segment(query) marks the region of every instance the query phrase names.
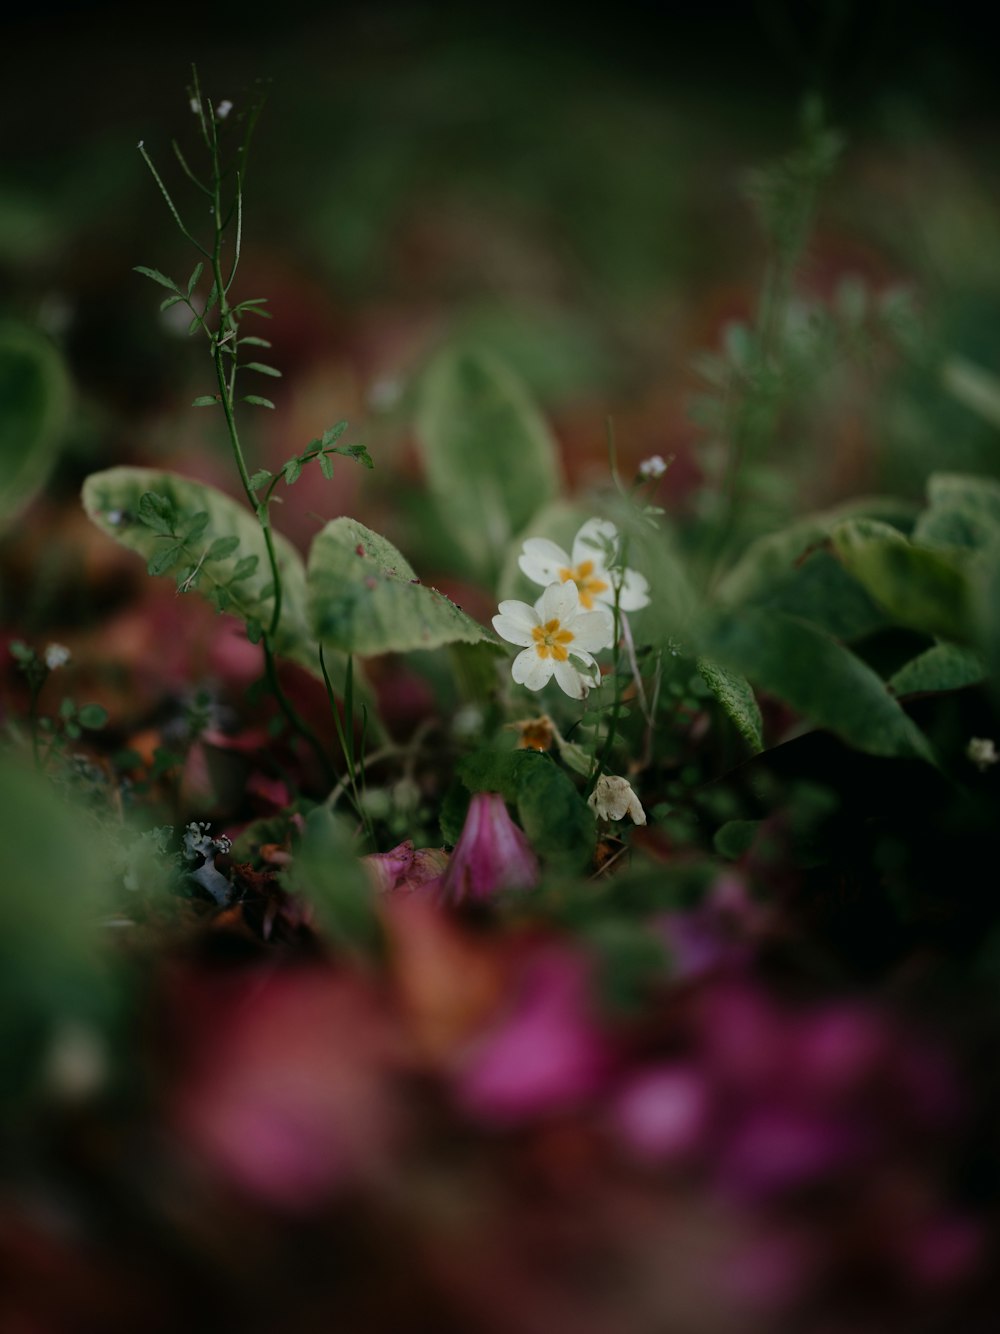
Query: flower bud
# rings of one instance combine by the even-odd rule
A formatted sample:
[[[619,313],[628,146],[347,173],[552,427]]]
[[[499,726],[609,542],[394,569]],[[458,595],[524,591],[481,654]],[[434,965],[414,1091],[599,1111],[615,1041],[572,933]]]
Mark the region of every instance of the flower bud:
[[[501,890],[533,888],[539,881],[538,861],[523,832],[509,816],[503,797],[497,793],[477,793],[472,796],[464,826],[442,878],[442,901],[456,904],[467,901],[487,901]]]

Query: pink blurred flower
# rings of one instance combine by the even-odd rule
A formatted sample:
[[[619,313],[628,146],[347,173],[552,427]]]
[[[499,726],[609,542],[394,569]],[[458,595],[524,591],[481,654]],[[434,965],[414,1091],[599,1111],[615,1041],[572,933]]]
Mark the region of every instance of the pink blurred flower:
[[[407,840],[387,852],[371,854],[362,858],[362,863],[369,875],[377,891],[384,894],[418,894],[428,895],[434,892],[447,863],[447,854],[441,849],[415,849],[412,840]]]
[[[533,888],[539,881],[539,865],[524,833],[509,816],[503,797],[497,793],[477,793],[472,796],[464,825],[441,881],[441,901],[457,904],[468,901],[485,902],[501,890]]]
[[[702,1075],[692,1067],[662,1064],[635,1073],[620,1090],[612,1107],[612,1122],[617,1135],[631,1155],[645,1163],[662,1163],[677,1161],[693,1153],[704,1141],[711,1111],[710,1092]]]
[[[466,1054],[455,1082],[458,1099],[463,1108],[477,1118],[497,1124],[510,1124],[571,1110],[602,1089],[613,1066],[610,1040],[597,1019],[591,999],[592,978],[589,960],[561,946],[542,949],[525,963],[512,1005],[496,1027],[482,1037]]]

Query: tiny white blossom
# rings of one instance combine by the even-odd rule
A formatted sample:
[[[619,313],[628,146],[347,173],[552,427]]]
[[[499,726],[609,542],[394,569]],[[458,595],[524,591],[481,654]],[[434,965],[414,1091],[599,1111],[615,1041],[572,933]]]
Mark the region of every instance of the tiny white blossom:
[[[216,109],[216,115],[219,120],[225,119],[229,114],[233,107],[232,100],[224,99],[218,105]]]
[[[656,454],[643,460],[638,467],[639,474],[645,479],[657,479],[663,476],[667,470],[667,464],[661,455]]]
[[[44,651],[44,659],[46,667],[52,672],[66,665],[71,660],[71,654],[69,649],[59,643],[50,643]]]
[[[199,115],[201,111],[201,103],[198,97],[191,96],[189,103],[190,109],[193,114]]]
[[[599,670],[592,654],[610,646],[613,632],[611,621],[604,610],[585,610],[576,583],[569,581],[549,584],[533,607],[515,600],[505,600],[499,604],[499,613],[493,617],[493,626],[501,637],[524,649],[514,660],[511,670],[514,681],[533,691],[541,690],[553,676],[565,694],[580,700],[600,681]]]
[[[620,821],[628,814],[636,825],[646,825],[646,817],[638,798],[626,779],[622,777],[611,775],[602,775],[598,780],[592,793],[588,800],[588,804],[598,817],[607,820]]]
[[[1000,754],[993,739],[974,737],[967,743],[966,756],[981,772],[1000,761]]]
[[[528,578],[542,587],[557,581],[564,583],[572,581],[578,587],[582,606],[589,611],[596,605],[611,608],[615,602],[615,580],[621,579],[619,606],[622,611],[635,611],[649,605],[648,581],[635,570],[614,571],[607,567],[619,550],[619,535],[614,523],[594,517],[586,522],[576,534],[571,556],[549,539],[529,538],[524,543],[518,566]]]

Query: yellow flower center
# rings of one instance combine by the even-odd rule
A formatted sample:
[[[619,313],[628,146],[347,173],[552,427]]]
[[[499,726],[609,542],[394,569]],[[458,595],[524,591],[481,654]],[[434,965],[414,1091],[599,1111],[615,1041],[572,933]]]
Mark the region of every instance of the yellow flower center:
[[[569,655],[566,646],[574,640],[573,633],[561,627],[559,619],[551,619],[543,625],[532,628],[532,635],[539,658],[546,659],[550,653],[557,662],[566,661]]]
[[[594,574],[594,563],[591,559],[580,562],[576,567],[564,567],[559,570],[559,577],[563,583],[571,580],[577,585],[581,605],[587,610],[593,610],[596,596],[609,588],[608,582]]]

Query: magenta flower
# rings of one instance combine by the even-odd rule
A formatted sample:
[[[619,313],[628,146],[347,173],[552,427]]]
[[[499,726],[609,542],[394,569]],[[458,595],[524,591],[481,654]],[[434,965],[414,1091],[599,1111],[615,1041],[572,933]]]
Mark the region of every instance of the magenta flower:
[[[455,904],[469,901],[478,902],[487,901],[500,891],[510,889],[530,889],[538,883],[539,875],[538,861],[523,832],[510,818],[503,797],[497,793],[477,793],[472,796],[463,829],[441,880],[441,900]]]

